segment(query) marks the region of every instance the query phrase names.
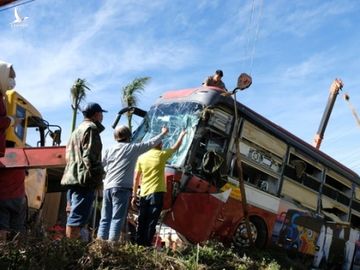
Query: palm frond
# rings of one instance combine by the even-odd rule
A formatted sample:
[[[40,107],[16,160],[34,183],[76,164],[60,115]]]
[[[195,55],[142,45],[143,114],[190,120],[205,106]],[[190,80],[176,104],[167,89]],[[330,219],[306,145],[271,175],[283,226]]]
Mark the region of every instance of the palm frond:
[[[85,100],[86,94],[86,90],[91,91],[90,87],[88,86],[88,82],[84,79],[78,78],[74,83],[71,88],[70,94],[71,93],[72,106],[76,108],[78,108],[81,102]]]
[[[138,94],[144,91],[145,86],[151,78],[149,77],[139,77],[137,78],[136,78],[130,83],[124,87],[123,86],[122,93],[122,102],[124,106],[136,106],[138,102],[138,98],[137,94]]]
[[[73,111],[72,125],[71,128],[72,132],[75,128],[77,115],[78,110],[80,110],[80,104],[85,100],[86,94],[86,90],[91,91],[90,87],[88,86],[88,82],[84,79],[78,78],[74,83],[71,88],[70,90],[71,102],[71,107]]]

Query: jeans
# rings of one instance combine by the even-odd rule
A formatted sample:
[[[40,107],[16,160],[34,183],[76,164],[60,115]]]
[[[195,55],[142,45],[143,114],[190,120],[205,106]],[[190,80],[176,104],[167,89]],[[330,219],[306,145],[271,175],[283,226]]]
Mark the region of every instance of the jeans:
[[[157,192],[140,198],[140,205],[139,210],[138,225],[136,239],[137,244],[145,246],[151,246],[156,229],[156,226],[163,206],[163,202],[164,192]]]
[[[129,201],[131,194],[132,190],[116,187],[104,190],[103,195],[103,200],[101,214],[101,218],[97,237],[103,240],[118,241],[120,236],[121,231],[127,216]]]
[[[95,196],[95,191],[93,190],[85,189],[81,187],[70,187],[67,193],[67,199],[70,204],[71,208],[70,212],[67,219],[67,226],[83,226],[88,223],[90,214],[91,214],[91,210]]]
[[[21,197],[19,198],[9,199],[0,201],[0,230],[23,232],[25,231],[25,223],[27,207],[26,202],[26,197]]]

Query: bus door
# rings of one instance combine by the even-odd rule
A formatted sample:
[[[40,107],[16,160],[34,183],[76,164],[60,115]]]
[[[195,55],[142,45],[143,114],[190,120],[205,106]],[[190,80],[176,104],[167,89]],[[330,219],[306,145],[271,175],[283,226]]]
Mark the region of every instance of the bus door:
[[[345,265],[347,264],[347,259],[345,258],[346,254],[346,243],[350,244],[349,240],[350,232],[350,227],[348,224],[344,224],[332,222],[327,222],[326,225],[328,231],[331,231],[331,235],[332,237],[330,246],[327,247],[328,252],[327,263],[331,265]],[[349,255],[349,261],[351,262],[353,255],[353,251],[350,257]]]
[[[198,243],[209,239],[214,228],[216,220],[219,215],[224,204],[227,200],[230,194],[231,190],[229,190],[219,193],[211,193],[214,191],[214,187],[209,186],[209,183],[195,176],[192,176],[188,183],[186,192],[182,192],[178,194],[170,211],[165,215],[164,223],[171,227],[181,234],[189,241],[193,243]]]

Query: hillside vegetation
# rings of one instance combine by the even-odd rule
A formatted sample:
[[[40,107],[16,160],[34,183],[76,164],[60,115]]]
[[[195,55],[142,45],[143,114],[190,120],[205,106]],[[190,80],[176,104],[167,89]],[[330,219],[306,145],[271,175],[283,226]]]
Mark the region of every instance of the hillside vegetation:
[[[96,241],[89,244],[74,240],[63,239],[61,240],[51,240],[47,238],[37,239],[33,238],[20,242],[14,241],[4,244],[0,244],[0,269],[49,269],[53,270],[60,269],[143,269],[171,269],[175,270],[192,269],[224,269],[228,270],[257,269],[308,269],[308,263],[302,259],[292,260],[281,250],[260,250],[253,248],[243,250],[236,252],[231,248],[226,248],[222,245],[218,243],[208,243],[202,246],[186,246],[174,251],[166,249],[160,251],[155,249],[142,247],[130,244],[118,244],[114,245],[109,243]]]

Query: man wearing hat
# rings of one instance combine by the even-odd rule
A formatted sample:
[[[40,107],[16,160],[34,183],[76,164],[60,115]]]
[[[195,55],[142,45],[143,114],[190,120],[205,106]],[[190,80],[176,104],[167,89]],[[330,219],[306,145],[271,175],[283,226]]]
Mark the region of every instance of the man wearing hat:
[[[101,185],[104,174],[104,170],[102,165],[101,158],[102,144],[100,134],[105,128],[101,123],[103,119],[103,110],[99,104],[95,103],[88,103],[82,112],[84,117],[83,122],[74,130],[66,147],[66,162],[67,162],[61,182],[61,184],[68,187],[68,197],[71,208],[67,219],[66,234],[67,238],[80,238],[80,230],[87,224],[95,196],[95,190]]]

